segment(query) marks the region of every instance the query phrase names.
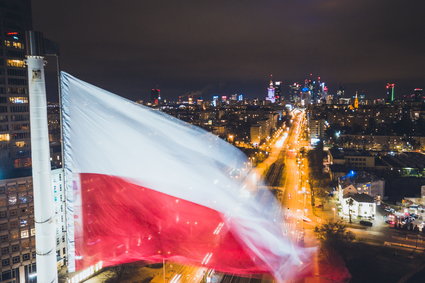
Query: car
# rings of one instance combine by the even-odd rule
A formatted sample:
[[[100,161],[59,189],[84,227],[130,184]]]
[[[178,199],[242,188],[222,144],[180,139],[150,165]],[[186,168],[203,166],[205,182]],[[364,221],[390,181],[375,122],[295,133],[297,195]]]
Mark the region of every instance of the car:
[[[361,220],[360,223],[361,225],[370,227],[373,226],[373,223],[369,221],[367,221]]]
[[[308,222],[308,223],[312,221],[312,220],[305,216],[302,217],[302,218],[304,222]]]

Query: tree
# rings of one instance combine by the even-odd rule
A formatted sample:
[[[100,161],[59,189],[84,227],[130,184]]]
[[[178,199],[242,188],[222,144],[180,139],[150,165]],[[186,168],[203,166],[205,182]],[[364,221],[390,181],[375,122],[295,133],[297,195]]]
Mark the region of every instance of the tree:
[[[106,269],[106,273],[104,282],[108,283],[121,282],[136,282],[132,280],[137,280],[138,275],[137,275],[143,263],[141,262],[137,262],[133,263],[123,264],[119,265],[110,267]]]
[[[349,208],[349,223],[352,223],[351,210],[352,205],[353,207],[353,200],[352,198],[348,198],[346,202],[348,204]]]
[[[354,234],[351,232],[346,230],[346,225],[339,221],[335,222],[331,222],[315,227],[314,231],[317,237],[322,243],[326,248],[333,248],[337,250],[341,249],[349,243],[351,243],[354,239]]]

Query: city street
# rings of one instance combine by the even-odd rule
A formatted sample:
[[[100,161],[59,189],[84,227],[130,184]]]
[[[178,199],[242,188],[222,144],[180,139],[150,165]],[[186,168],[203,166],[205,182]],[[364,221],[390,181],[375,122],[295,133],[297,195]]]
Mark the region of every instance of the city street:
[[[297,154],[304,143],[299,143],[299,138],[305,124],[303,112],[298,111],[294,112],[293,122],[288,131],[278,130],[276,135],[272,138],[270,143],[271,151],[268,158],[258,165],[255,169],[256,174],[263,177],[266,185],[271,189],[279,193],[274,193],[287,211],[286,223],[284,224],[287,231],[291,231],[291,237],[302,245],[305,240],[305,246],[312,246],[317,244],[311,231],[316,224],[309,221],[316,218],[312,215],[311,202],[308,200],[310,196],[308,191],[300,191],[301,185],[307,182],[307,164],[297,164]],[[221,275],[210,271],[204,268],[199,268],[191,266],[185,266],[172,263],[166,263],[165,268],[161,273],[155,276],[152,282],[171,282],[175,283],[180,282],[198,282],[203,278],[206,280],[205,274],[211,274],[207,282],[237,282],[274,282],[267,278],[260,279],[249,277],[240,277],[233,275]],[[318,264],[315,262],[315,273],[318,273]],[[306,282],[321,282],[319,280],[310,280]],[[302,168],[302,174],[298,168]]]
[[[314,215],[311,203],[311,195],[308,184],[308,165],[306,160],[298,157],[302,147],[308,146],[308,142],[300,140],[305,124],[305,117],[303,112],[298,111],[294,113],[293,122],[288,132],[283,132],[273,145],[269,158],[257,166],[257,172],[263,176],[267,185],[273,190],[279,192],[275,194],[281,203],[286,215],[284,224],[287,231],[290,231],[292,239],[299,244],[308,247],[317,247],[318,243],[313,232],[314,227],[322,222],[320,218]],[[330,281],[319,277],[320,271],[318,254],[314,253],[312,261],[313,267],[313,271],[312,275],[304,280],[304,282],[330,282]],[[234,277],[230,275],[225,275],[223,282],[259,282],[254,279]],[[269,279],[263,279],[262,282],[274,282]],[[295,280],[292,282],[300,282],[300,280]]]

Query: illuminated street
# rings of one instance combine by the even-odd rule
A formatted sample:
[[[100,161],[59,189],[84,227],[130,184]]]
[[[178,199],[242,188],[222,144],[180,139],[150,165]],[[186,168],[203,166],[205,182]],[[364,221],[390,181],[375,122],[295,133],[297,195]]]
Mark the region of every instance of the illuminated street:
[[[0,9],[0,247],[0,281],[6,283],[103,283],[130,282],[151,283],[374,283],[425,282],[425,78],[423,70],[425,40],[423,15],[425,1],[184,1],[107,1],[1,0]]]
[[[288,131],[279,130],[271,141],[271,151],[268,158],[257,166],[256,172],[264,178],[267,185],[272,189],[282,191],[278,194],[278,198],[287,214],[285,226],[286,230],[291,232],[291,238],[300,245],[309,246],[317,246],[318,244],[313,234],[313,229],[317,224],[322,223],[320,219],[312,213],[308,181],[307,160],[297,158],[299,152],[302,147],[307,146],[307,142],[299,140],[303,131],[305,126],[305,113],[295,109],[292,125]],[[179,282],[200,282],[204,277],[208,270],[204,268],[198,268],[191,266],[185,266],[172,263],[165,264],[165,275],[163,271],[151,281],[159,283],[164,281],[176,283]],[[274,282],[269,279],[248,278],[231,275],[222,275],[216,274],[209,280],[223,280],[220,282]],[[305,282],[326,282],[326,280],[321,279],[317,276],[320,273],[317,255],[314,255],[313,262],[313,276],[305,279]]]

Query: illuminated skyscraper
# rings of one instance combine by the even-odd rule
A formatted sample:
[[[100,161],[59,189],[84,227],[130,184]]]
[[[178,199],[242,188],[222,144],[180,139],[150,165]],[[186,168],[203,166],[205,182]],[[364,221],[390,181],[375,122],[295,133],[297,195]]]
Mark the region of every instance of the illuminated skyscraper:
[[[160,102],[161,98],[160,93],[160,89],[152,89],[151,91],[150,102],[155,105],[158,105]]]
[[[31,168],[29,121],[29,106],[27,76],[27,72],[24,60],[25,58],[25,30],[29,30],[32,26],[31,15],[31,5],[29,0],[3,0],[0,6],[0,53],[2,57],[0,59],[0,147],[0,179],[21,176],[27,176],[31,175],[30,166]]]
[[[386,88],[387,103],[393,103],[395,99],[395,90],[394,92],[395,84],[393,83],[387,83]]]
[[[281,90],[282,82],[280,81],[275,81],[273,87],[274,85],[275,93],[275,99],[276,101],[280,101],[282,98],[282,88]]]
[[[276,99],[275,94],[275,88],[272,80],[270,80],[269,87],[267,89],[267,93],[266,100],[270,101],[271,103],[275,103]]]
[[[32,180],[31,173],[30,128],[27,71],[25,61],[25,31],[32,29],[31,0],[1,0],[0,5],[0,151],[0,197],[5,201],[0,201],[0,239],[1,251],[0,282],[35,282],[34,274],[36,270],[35,230]],[[57,256],[61,257],[65,252],[60,245],[65,243],[60,238],[58,244],[59,252]]]
[[[289,102],[294,103],[299,103],[301,100],[301,93],[300,88],[301,90],[301,85],[298,83],[294,83],[289,86]]]
[[[358,109],[359,108],[359,104],[358,93],[356,90],[356,92],[353,105],[354,109]]]

